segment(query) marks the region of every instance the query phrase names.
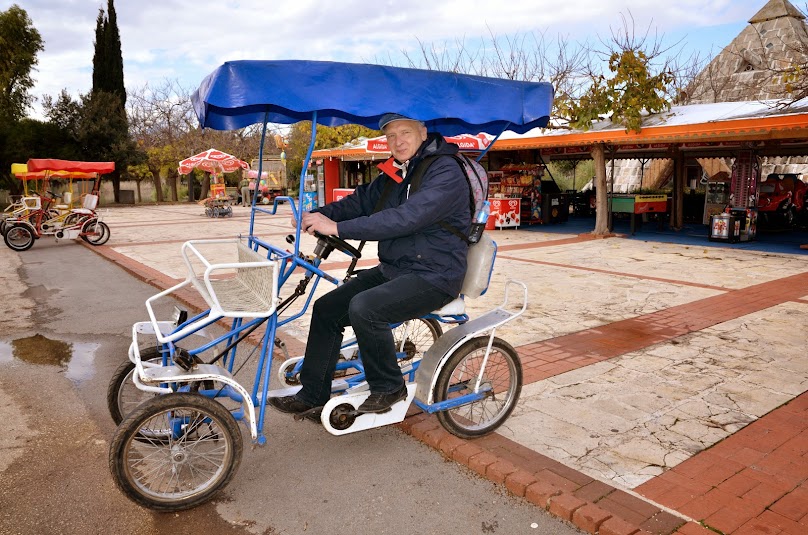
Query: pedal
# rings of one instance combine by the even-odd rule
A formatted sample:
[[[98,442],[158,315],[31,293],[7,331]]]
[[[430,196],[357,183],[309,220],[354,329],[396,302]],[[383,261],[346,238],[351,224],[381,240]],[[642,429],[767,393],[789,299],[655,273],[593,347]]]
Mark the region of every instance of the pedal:
[[[367,389],[347,393],[333,398],[323,407],[320,418],[323,425],[331,434],[341,435],[396,423],[403,421],[414,398],[416,387],[416,383],[407,383],[407,398],[397,402],[387,411],[383,413],[357,413],[356,410],[371,393]]]
[[[294,420],[299,421],[306,419],[308,419],[316,422],[320,417],[320,415],[323,409],[323,406],[317,406],[319,407],[314,407],[301,413],[294,414],[293,417]]]

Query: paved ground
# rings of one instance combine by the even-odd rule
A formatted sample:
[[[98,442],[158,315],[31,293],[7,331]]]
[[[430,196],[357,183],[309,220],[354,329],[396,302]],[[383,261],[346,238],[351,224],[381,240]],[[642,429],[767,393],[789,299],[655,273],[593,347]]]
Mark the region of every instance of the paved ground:
[[[44,238],[29,252],[0,252],[0,282],[10,320],[0,330],[0,535],[197,535],[201,534],[260,535],[334,534],[339,535],[443,535],[449,533],[476,534],[580,535],[580,531],[456,463],[447,461],[437,450],[412,439],[394,425],[336,438],[319,426],[270,411],[265,418],[268,441],[264,447],[252,448],[244,428],[245,451],[232,482],[211,501],[180,514],[155,512],[137,506],[115,487],[109,468],[109,448],[115,429],[107,408],[106,391],[114,371],[125,361],[133,322],[144,320],[144,302],[156,289],[74,241],[58,243]],[[253,348],[245,342],[239,349],[236,377],[248,384],[255,373],[256,359],[248,356]],[[171,302],[157,307],[158,318],[170,314]]]
[[[529,284],[529,310],[497,334],[518,348],[525,371],[525,384],[517,410],[496,435],[465,442],[445,432],[433,417],[417,413],[400,425],[405,431],[520,496],[593,534],[657,533],[805,534],[808,530],[808,363],[805,351],[808,329],[808,253],[795,247],[791,253],[721,247],[709,242],[671,243],[559,233],[562,224],[548,229],[493,231],[499,247],[495,276],[486,295],[468,304],[472,316],[502,303],[506,278],[517,278]],[[196,204],[110,209],[105,217],[113,232],[108,245],[92,249],[156,286],[165,288],[184,276],[178,247],[187,239],[230,237],[249,232],[249,209],[236,207],[232,218],[210,220]],[[280,244],[290,231],[288,210],[283,215],[257,218],[255,234]],[[299,351],[308,325],[304,318],[284,333],[290,346]],[[348,263],[333,256],[326,269],[340,277]],[[302,250],[312,250],[313,238],[304,237]]]

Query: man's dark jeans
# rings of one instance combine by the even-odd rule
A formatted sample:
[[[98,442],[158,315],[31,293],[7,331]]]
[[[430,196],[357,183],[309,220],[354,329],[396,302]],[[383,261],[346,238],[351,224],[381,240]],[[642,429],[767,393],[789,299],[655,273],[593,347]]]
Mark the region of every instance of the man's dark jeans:
[[[390,325],[423,316],[450,302],[455,296],[451,296],[415,275],[409,274],[389,280],[383,276],[379,267],[359,272],[356,277],[318,299],[314,304],[304,361],[300,377],[303,388],[297,395],[298,400],[313,406],[322,406],[330,399],[332,378],[338,359],[345,326],[352,326],[360,349],[360,353],[371,392],[385,394],[400,390],[404,382],[395,354],[395,344]]]

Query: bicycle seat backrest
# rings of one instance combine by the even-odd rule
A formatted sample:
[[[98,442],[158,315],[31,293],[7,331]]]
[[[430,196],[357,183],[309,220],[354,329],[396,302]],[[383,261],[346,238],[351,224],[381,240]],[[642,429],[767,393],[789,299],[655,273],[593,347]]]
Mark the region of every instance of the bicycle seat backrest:
[[[98,195],[88,194],[84,196],[83,203],[82,207],[89,210],[95,210],[98,202]]]
[[[21,201],[25,208],[29,210],[37,210],[41,209],[42,203],[41,205],[41,200],[39,196],[34,196],[32,197],[22,197]]]

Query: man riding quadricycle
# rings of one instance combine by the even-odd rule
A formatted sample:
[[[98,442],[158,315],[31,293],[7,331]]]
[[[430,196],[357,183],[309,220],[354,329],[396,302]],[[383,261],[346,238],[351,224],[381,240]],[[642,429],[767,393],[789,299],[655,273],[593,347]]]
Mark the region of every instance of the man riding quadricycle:
[[[110,465],[116,485],[132,500],[151,509],[166,511],[190,508],[208,500],[229,482],[239,466],[243,445],[237,421],[245,422],[253,440],[263,445],[266,404],[282,412],[321,423],[332,434],[339,435],[402,421],[411,405],[436,415],[446,429],[464,439],[490,433],[504,422],[515,407],[521,389],[522,371],[516,350],[494,335],[497,328],[523,313],[528,303],[525,284],[508,280],[503,304],[472,320],[464,312],[464,298],[480,297],[489,284],[497,245],[485,234],[468,239],[477,200],[457,147],[444,141],[443,134],[522,132],[547,124],[553,93],[550,85],[421,70],[339,63],[300,61],[242,61],[226,63],[206,78],[192,99],[202,127],[233,130],[261,122],[291,124],[305,119],[313,122],[311,142],[301,176],[301,192],[318,124],[330,126],[353,123],[383,130],[392,154],[381,175],[346,198],[305,213],[301,198],[277,197],[271,207],[252,204],[249,234],[242,239],[190,240],[181,249],[188,272],[185,281],[146,300],[148,320],[134,324],[129,356],[113,377],[108,394],[109,410],[119,424],[110,447]],[[277,369],[279,388],[271,388],[274,347],[285,349],[277,330],[305,313],[322,278],[337,286],[314,303],[305,355],[286,359]],[[378,241],[379,265],[355,272],[355,261],[342,281],[320,268],[334,249],[358,260],[362,251],[345,240]],[[275,214],[288,202],[295,225],[294,250],[272,244],[254,233],[256,217]],[[210,307],[196,316],[157,320],[156,305],[185,285],[194,287]],[[236,363],[238,344],[252,334],[261,335],[253,384],[245,387],[236,377],[246,362]],[[317,236],[317,244],[311,256],[300,251],[301,232]],[[509,291],[521,289],[521,307],[509,307]],[[221,319],[230,327],[223,335],[207,335]],[[343,340],[344,327],[352,326],[356,338]],[[287,284],[294,271],[303,276],[296,285]],[[304,303],[295,311],[289,305],[305,295]],[[201,334],[213,339],[192,344]],[[442,332],[444,324],[457,325]]]

